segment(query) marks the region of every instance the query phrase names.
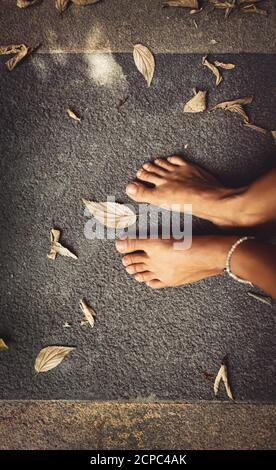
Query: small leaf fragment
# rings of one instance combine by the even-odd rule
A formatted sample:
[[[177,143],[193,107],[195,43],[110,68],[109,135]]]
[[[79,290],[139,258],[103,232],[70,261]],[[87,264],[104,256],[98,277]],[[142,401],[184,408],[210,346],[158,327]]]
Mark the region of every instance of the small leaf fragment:
[[[186,113],[197,113],[202,112],[206,110],[206,96],[207,92],[205,91],[198,91],[192,99],[187,102],[184,106],[183,112]]]
[[[249,118],[244,110],[242,106],[251,103],[253,99],[252,97],[245,97],[247,98],[243,98],[230,101],[223,102],[218,104],[210,110],[214,110],[221,109],[240,114],[243,118],[245,122],[249,123]]]
[[[229,399],[233,400],[233,396],[230,385],[229,385],[227,369],[226,365],[223,361],[217,375],[215,379],[214,386],[214,390],[215,396],[217,396],[221,380],[223,381],[226,391],[228,398],[231,398]]]
[[[244,128],[245,127],[249,128],[258,132],[266,135],[268,132],[268,130],[255,125],[249,122],[245,122],[244,124]]]
[[[94,327],[95,323],[96,312],[90,307],[84,299],[81,299],[80,302],[80,307],[84,315],[84,320],[82,321],[86,323],[83,324],[85,324],[88,322],[92,328]]]
[[[41,0],[17,0],[17,7],[22,8],[26,8],[35,4],[41,2]]]
[[[268,14],[269,13],[265,10],[258,8],[254,5],[250,5],[242,7],[240,11],[243,13],[251,13],[258,14],[263,16],[267,16]]]
[[[60,237],[60,231],[56,229],[51,229],[50,235],[50,239],[51,243],[50,250],[47,256],[48,256],[49,259],[55,260],[55,259],[57,255],[58,254],[62,256],[69,257],[74,259],[78,259],[77,256],[68,249],[63,246],[59,241]]]
[[[248,292],[248,295],[253,298],[267,305],[272,306],[272,298],[267,296],[262,296],[264,295],[257,294],[250,292]]]
[[[176,7],[187,8],[191,8],[195,10],[198,10],[199,8],[198,0],[170,0],[163,2],[163,7]]]
[[[229,63],[225,63],[217,61],[214,62],[214,63],[216,67],[217,67],[228,70],[234,69],[236,67],[235,64]]]
[[[71,351],[75,349],[74,347],[54,346],[49,346],[42,349],[39,353],[35,361],[35,369],[37,373],[46,372],[58,366],[62,362],[66,355],[68,355]]]
[[[155,66],[155,62],[154,57],[150,50],[145,46],[141,44],[136,44],[135,46],[134,44],[133,55],[135,64],[138,70],[144,77],[147,82],[148,86],[149,87],[150,87],[154,73]]]
[[[66,9],[68,7],[69,3],[70,0],[55,0],[55,6],[59,14],[63,13]]]
[[[216,78],[216,86],[218,86],[223,80],[223,78],[220,73],[218,69],[213,63],[209,62],[207,56],[204,56],[202,60],[202,64],[210,69],[215,76]]]
[[[201,12],[202,12],[203,8],[198,8],[200,9],[194,9],[190,10],[190,14],[193,15],[197,14]]]
[[[0,350],[5,350],[9,349],[6,343],[5,342],[1,337],[0,340]]]
[[[135,213],[126,205],[120,204],[113,202],[99,202],[101,203],[93,202],[85,199],[81,199],[89,211],[101,224],[111,228],[122,229],[128,227],[132,225],[136,222],[137,217]]]
[[[211,1],[212,4],[215,8],[220,9],[226,9],[224,10],[230,9],[230,10],[235,8],[235,4],[234,4],[230,2],[225,2]]]
[[[75,114],[75,112],[68,108],[67,107],[66,111],[69,117],[78,122],[81,122],[81,118]]]
[[[19,44],[21,45],[16,45],[0,46],[0,55],[3,55],[14,54],[14,57],[13,57],[6,62],[6,65],[9,71],[12,71],[22,59],[23,59],[29,54],[35,50],[35,48],[30,47],[24,44]]]
[[[68,322],[66,322],[63,324],[63,328],[71,328],[71,324]]]

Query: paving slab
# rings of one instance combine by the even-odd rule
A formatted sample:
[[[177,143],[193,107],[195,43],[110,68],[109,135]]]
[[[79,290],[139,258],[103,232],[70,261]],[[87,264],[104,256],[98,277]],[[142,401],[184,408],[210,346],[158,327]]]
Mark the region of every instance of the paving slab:
[[[1,0],[0,31],[0,43],[19,43],[24,42],[34,45],[41,42],[40,52],[102,52],[106,51],[115,52],[132,52],[133,44],[142,42],[155,52],[194,53],[218,52],[231,53],[247,52],[256,53],[276,52],[276,6],[274,1],[268,0],[262,3],[262,8],[267,9],[268,17],[254,14],[233,13],[226,21],[223,11],[213,11],[213,7],[206,0],[200,3],[206,8],[199,14],[190,16],[189,9],[173,8],[162,8],[162,0],[103,0],[97,4],[85,7],[79,7],[72,5],[60,17],[54,7],[54,0],[42,0],[41,4],[25,9],[16,8],[16,0]]]
[[[83,233],[89,219],[84,214],[81,197],[104,201],[107,195],[114,195],[119,202],[130,202],[123,191],[142,163],[156,156],[164,156],[177,152],[211,171],[229,185],[246,184],[275,165],[275,144],[270,134],[264,135],[242,128],[239,116],[221,111],[196,115],[183,115],[182,106],[192,95],[192,87],[209,90],[209,106],[223,100],[252,95],[255,99],[247,111],[258,126],[275,129],[276,111],[276,71],[274,55],[218,55],[217,59],[234,62],[237,69],[225,73],[225,82],[216,90],[211,72],[201,65],[201,55],[158,55],[153,86],[149,88],[135,68],[131,54],[46,54],[32,56],[11,73],[6,70],[3,57],[0,64],[1,81],[0,98],[1,105],[0,126],[1,275],[0,282],[1,312],[0,336],[6,339],[11,349],[0,353],[1,399],[76,399],[99,400],[154,398],[164,400],[213,400],[212,380],[207,380],[209,374],[216,374],[223,357],[228,354],[231,380],[236,400],[274,401],[276,397],[275,310],[248,296],[248,288],[238,284],[226,276],[220,276],[181,288],[153,291],[131,279],[122,268],[120,255],[115,252],[113,240],[88,240]],[[39,375],[34,372],[34,359],[42,347],[58,344],[77,347],[57,369]],[[78,261],[60,257],[54,262],[47,259],[51,227],[62,228],[62,241],[78,254]],[[82,315],[78,305],[80,297],[86,297],[97,313],[97,323],[94,329],[80,325]],[[218,229],[207,222],[194,219],[195,233],[218,233]],[[69,106],[82,116],[82,123],[71,120],[64,111]],[[128,96],[128,100],[118,110],[118,102]],[[68,321],[73,327],[63,328]],[[223,390],[219,397],[225,399]]]
[[[73,450],[132,449],[182,449],[186,451],[195,449],[208,450],[230,449],[253,450],[276,449],[276,406],[271,404],[189,403],[145,403],[87,402],[41,401],[9,402],[1,401],[0,406],[0,420],[1,426],[0,449],[4,450],[65,449]]]

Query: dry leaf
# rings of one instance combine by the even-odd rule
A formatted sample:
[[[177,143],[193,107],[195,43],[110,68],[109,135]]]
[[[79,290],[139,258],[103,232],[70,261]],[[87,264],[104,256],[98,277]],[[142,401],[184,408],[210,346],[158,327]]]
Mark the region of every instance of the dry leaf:
[[[21,49],[23,45],[24,44],[19,44],[21,45],[16,45],[0,46],[0,55],[4,55],[17,54]]]
[[[55,6],[59,14],[60,14],[65,11],[68,5],[70,0],[55,0]]]
[[[198,91],[194,97],[185,104],[183,111],[185,113],[197,113],[202,112],[206,110],[206,91]]]
[[[26,8],[37,3],[41,2],[41,0],[17,0],[17,7],[22,8]]]
[[[170,0],[163,2],[163,7],[174,7],[191,8],[197,10],[199,9],[198,0]]]
[[[101,224],[111,228],[122,229],[133,225],[136,221],[137,216],[130,208],[125,205],[112,202],[99,202],[101,203],[93,202],[82,198],[84,204],[90,212]]]
[[[220,61],[215,61],[214,63],[216,67],[222,68],[223,69],[230,70],[235,68],[235,64],[219,62]]]
[[[147,81],[148,87],[152,84],[151,83],[153,77],[155,66],[154,56],[153,55],[149,49],[141,44],[137,44],[134,46],[133,55],[135,64],[140,73],[144,76],[145,80]]]
[[[245,122],[244,125],[244,127],[246,127],[256,131],[263,134],[267,134],[268,132],[268,130],[260,127],[248,122]]]
[[[203,65],[208,67],[212,72],[215,75],[216,79],[216,86],[218,86],[223,80],[223,78],[220,73],[217,67],[213,64],[208,61],[207,56],[205,56],[204,58],[203,56],[202,63]]]
[[[242,7],[240,11],[243,13],[253,13],[258,14],[263,16],[267,16],[268,14],[269,13],[265,10],[258,8],[254,5],[250,5]]]
[[[226,363],[222,363],[218,373],[215,379],[214,386],[214,392],[216,397],[218,392],[221,380],[223,380],[224,384],[227,393],[228,399],[229,397],[232,401],[233,400],[233,396],[232,393],[228,380],[227,368],[225,364]]]
[[[75,349],[74,347],[54,346],[49,346],[42,349],[39,353],[35,361],[35,369],[38,373],[45,372],[49,371],[57,366],[62,362],[66,355],[68,355],[71,351]]]
[[[223,102],[218,104],[214,107],[211,110],[221,109],[240,114],[243,118],[245,122],[249,123],[249,118],[245,112],[242,106],[251,103],[253,99],[252,97],[245,97],[247,98],[243,98],[230,101]]]
[[[0,55],[16,54],[14,56],[6,62],[6,65],[9,71],[13,70],[20,61],[29,54],[35,50],[35,48],[32,48],[23,44],[19,44],[21,45],[16,45],[0,46]]]
[[[55,260],[57,254],[62,255],[60,256],[70,257],[77,260],[77,256],[71,252],[71,251],[66,248],[59,242],[60,236],[60,231],[56,229],[51,229],[50,236],[51,245],[49,255],[48,253],[48,258],[51,259]]]
[[[0,350],[5,350],[9,349],[6,343],[5,342],[1,337],[0,340]]]
[[[88,305],[84,299],[81,299],[80,302],[80,307],[84,315],[84,320],[82,321],[88,322],[91,326],[93,328],[95,324],[95,322],[96,312]]]
[[[69,322],[65,322],[63,325],[64,328],[71,328],[71,324]]]
[[[81,122],[81,118],[76,115],[72,110],[68,109],[66,109],[66,111],[69,117],[78,122]]]
[[[235,8],[235,4],[234,4],[230,2],[223,2],[211,1],[212,5],[216,8],[221,9],[226,9],[224,10],[230,9],[230,10]]]

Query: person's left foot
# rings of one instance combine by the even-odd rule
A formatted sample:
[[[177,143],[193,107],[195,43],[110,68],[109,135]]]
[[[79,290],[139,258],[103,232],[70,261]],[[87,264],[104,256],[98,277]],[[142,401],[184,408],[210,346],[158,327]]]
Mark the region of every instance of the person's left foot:
[[[227,253],[238,237],[200,236],[202,237],[193,237],[193,241],[192,246],[188,249],[184,249],[180,242],[172,239],[168,240],[156,239],[128,239],[116,241],[116,247],[119,252],[127,255],[123,257],[122,262],[127,272],[132,275],[139,282],[144,282],[150,287],[155,289],[178,286],[194,282],[207,277],[216,275],[222,272],[225,266]]]

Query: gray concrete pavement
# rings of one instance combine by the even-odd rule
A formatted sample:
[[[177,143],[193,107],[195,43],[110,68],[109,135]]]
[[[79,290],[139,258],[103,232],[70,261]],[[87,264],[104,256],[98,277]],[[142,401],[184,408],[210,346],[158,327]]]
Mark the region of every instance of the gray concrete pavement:
[[[131,52],[134,44],[141,41],[156,53],[168,52],[179,53],[204,53],[208,52],[223,53],[237,53],[242,52],[261,53],[276,52],[276,7],[274,1],[269,0],[262,2],[262,6],[270,13],[267,17],[251,14],[234,13],[225,21],[223,11],[213,11],[208,1],[201,1],[201,5],[207,5],[202,13],[191,17],[189,9],[169,8],[162,8],[162,0],[104,0],[94,5],[86,7],[77,7],[72,5],[60,18],[54,7],[54,0],[45,0],[39,5],[26,9],[20,9],[15,6],[16,0],[1,0],[0,13],[0,42],[5,43],[17,43],[26,42],[33,45],[39,43],[43,44],[39,52],[92,52],[96,51]],[[212,40],[216,40],[216,44],[211,44]],[[198,24],[195,28],[194,20]]]
[[[0,336],[7,339],[11,349],[1,352],[0,364],[1,386],[0,399],[86,399],[91,400],[132,399],[213,400],[212,382],[205,379],[205,373],[215,374],[224,355],[228,353],[231,383],[237,400],[275,401],[275,310],[248,297],[248,289],[223,276],[203,281],[191,286],[155,292],[133,281],[124,271],[112,241],[88,241],[84,236],[85,219],[81,197],[103,200],[107,195],[115,195],[120,202],[128,202],[123,189],[142,163],[157,155],[162,156],[177,152],[210,170],[228,184],[245,184],[275,165],[275,145],[271,137],[243,129],[238,116],[221,111],[191,116],[182,114],[182,104],[192,96],[192,88],[207,89],[209,104],[252,94],[255,102],[247,109],[253,121],[260,126],[275,128],[276,110],[276,71],[274,55],[216,55],[216,59],[235,62],[236,70],[225,73],[226,81],[217,89],[210,71],[201,66],[201,55],[156,55],[156,75],[150,90],[135,69],[131,54],[49,55],[32,56],[11,73],[6,70],[1,59],[0,120],[1,160],[0,187],[1,213],[1,315]],[[46,374],[36,375],[33,368],[35,358],[40,348],[53,344],[71,345],[77,348],[60,367]],[[78,262],[60,258],[53,262],[47,259],[49,231],[54,226],[63,229],[62,240],[79,255]],[[80,326],[81,314],[77,304],[83,295],[97,311],[98,321],[95,330]],[[194,220],[194,230],[201,233],[215,233],[216,229],[204,221]],[[66,107],[74,108],[83,118],[80,124],[69,119],[65,112]],[[116,105],[126,96],[130,97],[119,112]],[[62,328],[65,321],[72,323],[72,329]],[[226,399],[222,392],[218,398]]]

